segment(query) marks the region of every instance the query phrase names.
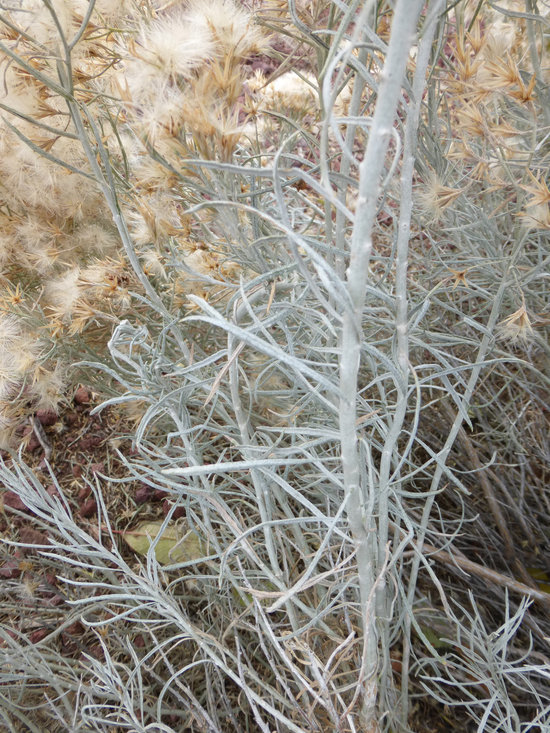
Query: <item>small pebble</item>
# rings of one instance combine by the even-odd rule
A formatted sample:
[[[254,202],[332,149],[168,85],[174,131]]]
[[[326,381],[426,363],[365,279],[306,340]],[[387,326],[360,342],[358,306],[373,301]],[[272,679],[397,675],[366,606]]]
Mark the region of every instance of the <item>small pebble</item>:
[[[79,446],[82,450],[86,451],[98,446],[101,443],[102,439],[99,435],[87,435],[82,437],[79,442]]]
[[[104,654],[102,646],[99,643],[88,648],[87,653],[91,656],[95,658],[100,660],[104,658]]]
[[[80,511],[81,517],[85,518],[89,518],[97,513],[97,504],[94,498],[87,499],[81,506]]]
[[[41,424],[46,427],[54,425],[57,421],[58,417],[55,411],[51,410],[43,409],[36,412],[36,417]]]
[[[170,517],[175,520],[185,516],[186,514],[185,508],[182,506],[177,506]],[[164,516],[167,516],[172,508],[173,504],[167,500],[164,500],[162,507]]]
[[[0,577],[8,579],[13,579],[18,577],[21,575],[22,571],[19,565],[19,561],[15,559],[11,559],[3,563],[0,567]]]
[[[90,486],[87,485],[82,487],[79,491],[77,498],[79,502],[82,502],[90,496],[91,492],[92,491]]]
[[[29,640],[33,645],[43,640],[50,633],[49,629],[42,628],[32,632],[29,636]]]
[[[22,526],[19,532],[19,538],[20,542],[30,545],[49,545],[48,536],[44,533],[31,527]],[[26,548],[21,548],[25,554],[36,552],[32,547],[24,547]]]
[[[46,489],[48,495],[52,497],[60,495],[58,487],[54,484],[49,484]]]
[[[85,629],[83,625],[80,621],[76,621],[70,625],[66,627],[65,632],[71,635],[80,635],[84,633]]]
[[[31,452],[33,452],[37,449],[41,447],[40,441],[39,441],[33,428],[30,426],[25,432],[25,436],[29,436],[26,443],[26,449]]]
[[[154,490],[150,487],[146,485],[141,485],[135,492],[134,497],[134,501],[138,504],[143,504],[150,500],[154,494]]]
[[[65,603],[65,599],[60,595],[56,593],[51,595],[50,597],[45,600],[45,605],[49,607],[56,607],[61,605]]]
[[[83,405],[89,403],[91,398],[90,390],[82,386],[76,390],[74,397],[74,402],[79,405]]]
[[[19,495],[11,491],[7,491],[3,494],[2,499],[4,507],[9,507],[9,508],[23,512],[28,512],[30,511],[23,502]]]

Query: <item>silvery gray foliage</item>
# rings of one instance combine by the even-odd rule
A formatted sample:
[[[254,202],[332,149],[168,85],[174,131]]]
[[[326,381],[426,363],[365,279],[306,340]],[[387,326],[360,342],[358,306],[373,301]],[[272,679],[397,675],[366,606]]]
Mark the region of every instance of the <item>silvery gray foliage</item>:
[[[140,404],[144,412],[132,439],[137,455],[120,454],[126,477],[169,492],[176,502],[164,522],[167,527],[177,506],[184,506],[187,527],[201,539],[202,554],[163,567],[156,561],[153,544],[144,562],[128,563],[108,515],[100,486],[93,486],[100,513],[92,531],[81,528],[65,499],[52,497],[22,461],[0,468],[2,483],[19,494],[50,538],[38,551],[60,576],[70,623],[78,617],[96,637],[100,652],[79,662],[65,660],[48,639],[33,645],[27,636],[2,629],[0,688],[3,721],[10,731],[17,720],[34,732],[32,710],[17,691],[49,685],[41,704],[65,730],[212,731],[256,729],[263,731],[409,731],[412,702],[420,690],[440,703],[461,706],[478,731],[513,732],[544,729],[549,717],[547,658],[513,646],[529,607],[506,600],[504,619],[490,627],[479,601],[471,595],[468,606],[450,603],[451,580],[440,576],[425,543],[453,552],[453,544],[475,519],[465,475],[452,454],[463,428],[470,424],[484,370],[505,360],[493,347],[510,280],[525,252],[522,238],[499,256],[500,273],[486,299],[487,310],[479,321],[448,309],[435,318],[439,292],[412,287],[409,270],[414,181],[419,135],[427,115],[422,99],[445,23],[444,1],[397,0],[389,45],[375,34],[376,2],[333,3],[342,20],[326,50],[319,92],[324,107],[318,163],[297,168],[299,134],[290,136],[261,168],[238,150],[235,163],[188,162],[214,180],[206,202],[187,209],[190,216],[206,207],[218,214],[218,227],[234,244],[233,258],[252,270],[219,303],[191,295],[189,311],[172,312],[143,273],[117,201],[116,183],[95,121],[69,98],[69,107],[130,259],[151,301],[151,323],[120,322],[109,341],[110,362],[92,365],[118,384],[118,394],[103,405]],[[421,422],[444,394],[453,412],[439,443]],[[374,241],[379,214],[391,211],[395,235],[389,251],[379,252]],[[342,80],[352,69],[356,79],[347,116],[336,116],[333,110]],[[379,95],[371,118],[362,114],[362,93],[371,85]],[[372,47],[385,57],[377,79],[365,63]],[[245,181],[254,193],[246,203],[231,197],[229,192]],[[475,222],[488,243],[499,239],[492,222]],[[354,143],[366,131],[366,144],[359,160]],[[453,331],[441,320],[448,316],[466,325]],[[335,148],[343,161],[338,172],[330,167]],[[413,44],[416,72],[406,72]],[[308,185],[308,195],[292,185],[298,180]],[[172,268],[185,267],[174,250]],[[427,605],[435,620],[423,623]],[[446,629],[433,640],[437,623]]]

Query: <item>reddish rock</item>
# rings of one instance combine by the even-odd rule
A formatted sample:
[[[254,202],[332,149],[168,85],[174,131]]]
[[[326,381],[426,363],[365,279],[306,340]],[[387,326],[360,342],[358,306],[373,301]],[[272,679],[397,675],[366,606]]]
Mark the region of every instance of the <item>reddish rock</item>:
[[[47,427],[54,425],[57,421],[58,417],[56,412],[52,410],[43,409],[36,412],[36,417],[42,425]]]
[[[153,501],[162,501],[167,498],[168,494],[169,493],[161,489],[158,489],[154,491]]]
[[[60,595],[56,593],[51,595],[44,600],[44,604],[49,607],[56,607],[61,605],[65,603],[65,599]]]
[[[138,504],[143,504],[149,501],[153,498],[155,492],[152,488],[146,485],[141,485],[135,492],[134,497],[134,501]]]
[[[145,645],[145,641],[143,635],[139,634],[137,634],[134,638],[133,645],[138,648],[143,648]]]
[[[53,587],[57,587],[58,581],[57,576],[53,573],[46,573],[45,575],[45,579],[48,584]]]
[[[53,497],[57,496],[61,496],[58,488],[55,484],[49,484],[46,489],[47,492],[49,496]]]
[[[91,398],[90,390],[82,386],[76,390],[74,397],[74,402],[79,405],[84,405],[89,403]]]
[[[87,651],[88,655],[100,660],[104,659],[104,654],[102,646],[99,643],[88,648]]]
[[[96,447],[101,443],[102,439],[99,435],[86,435],[81,438],[79,442],[79,447],[84,451],[88,451]]]
[[[5,628],[4,631],[5,636],[9,636],[11,639],[18,640],[19,638],[19,634],[15,631],[13,629]],[[6,640],[2,639],[0,641],[0,648],[4,648],[9,646],[9,644]]]
[[[182,506],[177,506],[170,517],[175,520],[185,516],[186,514],[185,508]],[[167,516],[173,505],[172,503],[167,500],[165,500],[162,507],[164,516]]]
[[[19,561],[15,559],[10,559],[3,563],[0,567],[0,577],[8,579],[12,579],[16,578],[20,576],[22,572],[21,568],[19,566]]]
[[[24,435],[27,439],[26,440],[26,449],[31,452],[33,452],[39,448],[41,448],[41,444],[32,426],[28,426],[24,431]]]
[[[61,645],[61,649],[64,657],[72,657],[78,650],[78,645],[73,638],[69,635],[63,632],[60,636]]]
[[[12,491],[6,491],[2,497],[4,507],[8,507],[15,510],[28,513],[30,511],[23,502],[19,495]]]
[[[28,545],[44,545],[49,546],[48,536],[44,533],[27,526],[22,526],[19,531],[19,541]],[[28,548],[23,548],[26,553],[37,552],[31,548],[27,547]]]
[[[94,498],[87,499],[81,506],[80,511],[81,517],[85,518],[89,518],[97,513],[97,504]]]
[[[90,469],[92,473],[100,473],[104,472],[104,465],[103,461],[98,463],[94,463],[90,465]]]
[[[92,491],[90,486],[87,485],[82,487],[79,491],[77,498],[79,502],[83,502],[85,500],[91,495]]]
[[[74,412],[69,412],[64,415],[64,420],[67,425],[72,426],[78,421],[79,417],[78,413]]]
[[[33,432],[27,444],[27,450],[33,453],[38,449],[41,448],[41,444],[36,436]]]
[[[74,636],[81,635],[85,632],[85,628],[81,622],[77,620],[67,627],[66,626],[65,632],[70,635]]]
[[[80,478],[82,474],[83,470],[82,466],[77,464],[73,465],[71,470],[72,474],[75,478]]]
[[[34,631],[29,635],[29,641],[33,644],[39,643],[41,641],[50,633],[50,629],[42,628]]]

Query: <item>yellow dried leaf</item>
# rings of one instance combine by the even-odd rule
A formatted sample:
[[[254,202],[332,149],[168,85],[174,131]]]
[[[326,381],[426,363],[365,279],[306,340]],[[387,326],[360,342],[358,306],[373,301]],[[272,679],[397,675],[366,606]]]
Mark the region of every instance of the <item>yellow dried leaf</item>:
[[[179,524],[172,522],[168,524],[160,536],[158,536],[164,521],[145,521],[134,529],[123,532],[122,536],[126,543],[136,552],[141,555],[146,556],[153,541],[157,540],[154,549],[157,561],[162,565],[171,564],[197,559],[203,556],[201,542],[199,538],[194,532]]]
[[[546,593],[550,594],[550,577],[549,573],[542,569],[538,568],[533,568],[529,567],[527,570],[528,574],[537,582],[538,588]]]

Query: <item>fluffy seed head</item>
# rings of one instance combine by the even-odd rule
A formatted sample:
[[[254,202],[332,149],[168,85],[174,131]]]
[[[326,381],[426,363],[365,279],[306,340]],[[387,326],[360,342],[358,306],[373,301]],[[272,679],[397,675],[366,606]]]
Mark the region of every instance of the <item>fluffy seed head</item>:
[[[231,0],[214,0],[207,2],[200,0],[192,0],[186,15],[189,23],[193,28],[209,31],[217,43],[222,53],[236,59],[241,59],[265,49],[266,42],[258,27],[254,25],[252,17],[249,12],[239,6]]]
[[[524,302],[514,313],[513,313],[498,324],[498,338],[513,345],[527,345],[532,342],[534,333],[530,318]]]
[[[74,267],[62,275],[47,282],[44,295],[46,301],[49,307],[53,310],[57,317],[63,318],[70,317],[78,300],[82,296],[82,291],[79,283],[80,271],[80,267]]]
[[[185,14],[169,14],[156,20],[149,26],[142,29],[141,40],[142,48],[135,54],[146,63],[158,69],[165,78],[174,79],[178,76],[187,77],[192,70],[213,56],[214,50],[214,44],[211,32],[205,23],[195,26],[191,25]]]
[[[35,370],[33,381],[30,389],[30,393],[35,403],[35,409],[52,409],[56,408],[60,401],[62,392],[66,385],[64,370],[59,362],[53,369],[44,369],[40,367]]]
[[[422,187],[418,194],[418,202],[422,213],[431,221],[437,221],[442,215],[446,208],[450,206],[462,192],[462,189],[457,189],[444,185],[436,174],[433,171],[428,177],[426,182]]]

